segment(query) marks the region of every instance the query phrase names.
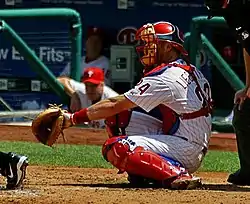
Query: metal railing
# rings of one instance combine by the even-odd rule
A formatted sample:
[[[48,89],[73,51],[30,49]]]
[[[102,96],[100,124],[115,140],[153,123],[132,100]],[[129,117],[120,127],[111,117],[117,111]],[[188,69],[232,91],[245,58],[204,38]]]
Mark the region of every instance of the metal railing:
[[[191,63],[195,65],[199,68],[200,64],[198,63],[200,63],[197,59],[198,50],[203,49],[216,67],[229,83],[235,91],[243,88],[244,87],[244,83],[240,80],[236,73],[232,70],[230,66],[223,58],[220,54],[215,48],[212,44],[202,32],[202,28],[205,26],[212,26],[223,27],[227,28],[226,22],[225,21],[223,17],[215,17],[211,19],[208,19],[207,16],[200,16],[198,17],[194,17],[191,22],[190,29],[190,33],[186,33],[185,36],[185,41],[184,45],[188,52],[190,57]]]
[[[80,68],[81,58],[82,36],[82,27],[80,15],[79,13],[72,9],[64,8],[49,8],[47,9],[18,9],[4,10],[0,10],[0,29],[5,35],[12,42],[15,47],[19,52],[27,61],[30,65],[31,69],[40,75],[43,80],[48,84],[57,95],[63,99],[63,101],[68,101],[68,97],[63,88],[61,84],[57,81],[55,76],[51,72],[48,68],[38,57],[32,50],[22,39],[11,27],[6,21],[9,19],[32,18],[57,18],[61,20],[65,20],[70,24],[69,28],[71,44],[71,51],[72,55],[71,62],[71,78],[72,78],[78,81],[80,80],[81,72]]]
[[[0,30],[13,44],[17,50],[24,58],[29,64],[31,69],[39,75],[52,89],[62,100],[65,104],[69,102],[69,98],[65,92],[63,86],[58,82],[56,78],[46,65],[45,65],[33,51],[26,43],[14,30],[7,22],[10,19],[15,19],[42,18],[40,19],[48,18],[48,20],[52,18],[57,19],[63,20],[69,24],[69,29],[71,44],[71,75],[70,77],[80,82],[81,72],[81,59],[82,37],[82,27],[80,14],[76,11],[72,9],[64,8],[46,8],[44,9],[10,9],[0,10]],[[2,99],[0,102],[4,106],[6,110],[15,111]],[[0,116],[7,115],[2,112]]]

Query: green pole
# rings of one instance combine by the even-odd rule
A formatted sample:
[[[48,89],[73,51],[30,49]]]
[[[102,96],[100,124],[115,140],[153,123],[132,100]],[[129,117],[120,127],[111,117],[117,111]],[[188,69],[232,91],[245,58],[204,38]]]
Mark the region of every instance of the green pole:
[[[211,58],[213,63],[218,69],[225,78],[229,83],[236,91],[244,88],[244,84],[235,73],[231,68],[229,65],[217,51],[214,47],[206,37],[205,35],[201,34],[202,46],[203,48],[210,57]]]
[[[207,26],[220,27],[228,27],[224,18],[222,17],[213,17],[212,19],[208,19],[208,16],[199,16],[192,18],[191,24],[195,24],[199,26],[203,26],[203,25]]]
[[[47,8],[37,9],[33,8],[35,9],[8,9],[0,10],[0,18],[5,20],[8,19],[14,19],[27,18],[25,19],[31,18],[33,19],[34,17],[41,18],[51,18],[51,17],[65,20],[69,19],[73,19],[77,22],[80,18],[80,14],[76,11],[72,9],[66,8]]]
[[[71,69],[70,76],[71,78],[77,80],[75,81],[80,81],[81,75],[82,75],[81,70],[81,59],[82,37],[82,24],[76,21],[71,26],[72,28],[70,33],[71,35],[71,43],[72,41],[71,50],[72,55],[71,58]]]
[[[47,67],[37,56],[28,46],[22,39],[5,21],[1,20],[0,21],[0,30],[3,30],[6,37],[10,38],[11,41],[20,54],[25,57],[25,58],[30,65],[30,67],[33,71],[38,73],[42,78],[52,89],[56,94],[62,98],[64,102],[68,102],[68,97],[64,90],[63,86],[58,82],[56,78],[50,71]]]
[[[190,45],[190,32],[188,32],[184,34],[184,45],[183,45],[186,51],[189,53]]]
[[[199,40],[199,26],[192,21],[191,25],[190,26],[190,40],[189,40],[190,42],[189,55],[191,63],[195,65],[196,67],[196,57],[198,49],[198,45],[197,41]]]
[[[212,19],[208,19],[208,16],[198,16],[193,18],[192,18],[190,26],[190,48],[190,59],[192,64],[197,65],[196,58],[197,53],[198,49],[198,45],[197,41],[199,41],[202,26],[206,26],[223,27],[227,27],[227,25],[223,17],[213,17]]]
[[[0,101],[1,105],[6,109],[4,110],[13,111],[14,111],[8,103],[1,97],[0,96]]]

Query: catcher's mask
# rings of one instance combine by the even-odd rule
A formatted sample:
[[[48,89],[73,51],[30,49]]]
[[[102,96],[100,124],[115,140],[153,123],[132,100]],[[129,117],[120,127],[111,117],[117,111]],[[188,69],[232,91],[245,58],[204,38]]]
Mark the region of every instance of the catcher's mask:
[[[205,5],[207,8],[211,13],[208,18],[210,19],[214,16],[216,15],[220,16],[222,14],[223,10],[223,9],[227,8],[228,4],[229,4],[230,0],[205,0]]]
[[[183,44],[184,40],[177,26],[175,26],[168,22],[164,22],[163,21],[152,24],[150,23],[144,25],[137,31],[136,36],[136,40],[138,41],[138,45],[136,48],[138,54],[141,62],[145,67],[150,67],[154,65],[158,65],[163,62],[159,62],[159,42],[161,41],[165,41],[171,43],[172,46],[183,55],[187,55],[187,51],[184,49]]]

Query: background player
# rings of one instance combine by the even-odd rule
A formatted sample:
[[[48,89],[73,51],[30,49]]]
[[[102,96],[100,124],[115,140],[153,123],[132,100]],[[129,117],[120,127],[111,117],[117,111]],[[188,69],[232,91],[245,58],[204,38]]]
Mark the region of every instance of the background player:
[[[105,75],[105,83],[109,85],[110,85],[111,81],[110,71],[109,68],[110,68],[109,63],[109,59],[103,55],[104,46],[105,40],[106,40],[104,31],[99,28],[93,27],[89,27],[91,28],[88,28],[86,44],[85,43],[86,55],[82,56],[81,67],[81,76],[83,76],[84,70],[90,67],[98,67],[104,71]],[[65,76],[69,77],[70,75],[71,66],[69,62],[60,75],[61,76]]]
[[[187,54],[182,45],[183,41],[177,27],[167,22],[159,22],[157,23],[144,25],[137,33],[137,38],[142,44],[137,49],[142,63],[145,67],[144,72],[144,76],[140,82],[131,90],[122,95],[101,101],[87,108],[81,110],[72,114],[68,113],[64,113],[65,121],[65,128],[93,120],[107,118],[107,126],[111,128],[110,135],[113,129],[119,130],[124,127],[123,116],[129,115],[125,111],[139,107],[148,112],[152,112],[157,109],[160,114],[157,124],[154,119],[149,127],[158,126],[158,132],[143,134],[130,133],[131,136],[119,136],[115,135],[106,141],[103,147],[103,157],[118,169],[120,173],[125,172],[135,177],[151,179],[160,183],[167,187],[180,189],[193,188],[200,184],[200,180],[192,176],[191,173],[195,172],[199,167],[207,149],[211,131],[211,119],[210,88],[208,82],[200,72],[181,58],[182,56]],[[118,113],[120,113],[112,123],[109,117]]]
[[[229,27],[237,38],[238,42],[242,44],[243,49],[243,53],[245,65],[246,75],[246,85],[244,89],[239,91],[235,94],[234,103],[236,104],[234,109],[233,124],[235,130],[237,142],[239,159],[240,161],[240,170],[229,176],[228,182],[238,185],[250,185],[250,150],[249,146],[250,142],[250,128],[249,130],[250,122],[250,57],[250,23],[249,21],[250,1],[240,0],[205,0],[205,3],[210,12],[211,17],[217,15],[224,17]]]
[[[60,77],[58,78],[59,82],[63,85],[64,89],[71,99],[70,110],[73,112],[78,111],[83,108],[86,108],[100,101],[100,100],[112,97],[118,96],[118,93],[117,93],[109,87],[105,85],[104,80],[104,72],[101,68],[95,67],[90,67],[85,69],[83,74],[82,81],[83,82],[79,82],[74,80],[67,77]],[[90,125],[96,128],[104,127],[105,125],[103,120],[98,120],[100,121],[92,121]]]

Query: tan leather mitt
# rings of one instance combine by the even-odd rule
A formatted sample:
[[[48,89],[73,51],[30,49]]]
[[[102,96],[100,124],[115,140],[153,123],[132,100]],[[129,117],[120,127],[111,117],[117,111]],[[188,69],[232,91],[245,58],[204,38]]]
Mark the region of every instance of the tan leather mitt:
[[[62,110],[60,106],[56,105],[50,105],[50,107],[39,114],[36,117],[32,122],[32,132],[39,142],[43,143],[43,144],[51,147],[56,141],[60,135],[61,134],[63,135],[64,116],[63,113],[67,111],[63,110]]]

